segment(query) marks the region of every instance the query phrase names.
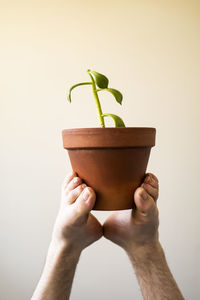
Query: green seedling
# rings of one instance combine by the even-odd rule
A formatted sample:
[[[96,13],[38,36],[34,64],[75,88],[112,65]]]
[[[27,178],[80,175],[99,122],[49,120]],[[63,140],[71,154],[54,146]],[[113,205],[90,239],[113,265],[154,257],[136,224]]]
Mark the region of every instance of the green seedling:
[[[89,74],[91,81],[89,82],[84,82],[73,85],[69,90],[68,95],[68,100],[71,104],[71,93],[73,89],[79,86],[86,85],[91,85],[95,101],[97,107],[100,125],[100,126],[104,128],[105,126],[104,117],[110,117],[114,120],[115,126],[116,127],[125,127],[125,125],[122,119],[118,116],[113,114],[107,113],[104,114],[101,107],[98,94],[99,92],[104,91],[111,93],[119,104],[122,104],[123,95],[117,90],[112,88],[108,88],[108,85],[109,81],[107,77],[97,72],[89,70],[87,70],[88,75]]]

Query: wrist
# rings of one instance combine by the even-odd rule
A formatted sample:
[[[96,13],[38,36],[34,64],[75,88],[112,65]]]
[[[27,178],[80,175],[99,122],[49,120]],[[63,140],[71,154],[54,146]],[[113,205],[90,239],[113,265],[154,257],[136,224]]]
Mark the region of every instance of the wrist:
[[[62,259],[63,261],[67,260],[66,261],[70,258],[78,261],[81,254],[81,250],[75,247],[68,242],[66,241],[59,241],[55,239],[52,239],[48,250],[48,257],[54,258],[57,259]]]
[[[142,245],[137,246],[137,247],[134,245],[130,245],[126,250],[127,253],[130,258],[134,261],[139,261],[148,262],[153,260],[157,260],[159,258],[164,257],[164,253],[161,245],[159,241],[154,241],[154,242]]]

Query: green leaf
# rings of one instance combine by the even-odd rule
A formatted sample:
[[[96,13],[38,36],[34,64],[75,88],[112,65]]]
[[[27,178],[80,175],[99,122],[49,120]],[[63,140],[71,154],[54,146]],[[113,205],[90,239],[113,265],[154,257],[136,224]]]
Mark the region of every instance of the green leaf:
[[[109,80],[108,79],[105,75],[99,73],[94,71],[88,70],[88,72],[92,74],[93,77],[95,82],[98,87],[103,89],[108,87]]]
[[[73,89],[79,86],[86,85],[90,85],[93,83],[91,82],[81,82],[83,83],[79,83],[72,86],[69,90],[67,95],[67,99],[71,104],[71,93]]]
[[[115,127],[125,127],[125,125],[123,121],[119,116],[112,114],[102,114],[103,117],[109,116],[109,117],[113,118],[115,125]]]
[[[110,88],[106,88],[104,89],[100,89],[103,91],[107,91],[111,93],[115,98],[118,103],[121,104],[122,104],[123,95],[118,90]]]

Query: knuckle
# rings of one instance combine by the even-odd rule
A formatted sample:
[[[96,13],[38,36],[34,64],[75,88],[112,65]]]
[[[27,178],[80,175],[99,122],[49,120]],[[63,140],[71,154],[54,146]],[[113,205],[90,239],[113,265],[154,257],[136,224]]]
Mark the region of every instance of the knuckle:
[[[74,190],[76,190],[81,193],[83,191],[84,187],[85,186],[81,184]]]
[[[81,179],[79,177],[75,177],[69,184],[68,187],[68,191],[69,191],[76,189],[79,185],[80,187],[81,181]]]
[[[69,202],[71,199],[75,199],[76,198],[80,195],[82,190],[81,187],[82,186],[78,186],[77,188],[70,190],[69,190],[65,192],[65,195],[67,198]]]
[[[78,195],[80,195],[82,193],[86,186],[85,184],[81,184],[74,190],[77,190]]]
[[[73,198],[74,197],[76,193],[75,194],[75,190],[69,190],[71,191],[67,191],[66,194],[68,197],[69,198]]]
[[[74,189],[73,188],[70,192],[69,190],[69,195],[71,196],[75,196],[80,194],[81,192],[81,187],[79,184],[79,186]]]
[[[154,182],[158,185],[157,186],[159,185],[159,182],[158,178],[154,175],[153,174],[153,178]]]
[[[80,178],[79,180],[76,176],[68,185],[68,188],[67,186],[68,191],[74,190],[77,186],[78,185],[80,184]]]

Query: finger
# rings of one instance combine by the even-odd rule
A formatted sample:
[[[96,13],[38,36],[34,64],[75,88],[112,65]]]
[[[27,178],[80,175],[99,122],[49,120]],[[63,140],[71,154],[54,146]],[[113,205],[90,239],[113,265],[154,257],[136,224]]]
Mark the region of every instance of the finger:
[[[94,191],[91,187],[86,187],[79,196],[74,203],[75,209],[79,217],[85,217],[87,220],[90,211],[91,211],[94,206],[96,199],[96,195]]]
[[[159,187],[159,182],[157,178],[154,174],[150,173],[147,173],[144,180],[144,183],[147,183],[151,185],[152,187],[157,188]]]
[[[82,179],[76,176],[74,177],[73,177],[71,181],[70,181],[66,187],[65,191],[66,193],[66,194],[73,190],[74,189],[78,186],[81,185],[82,181]]]
[[[76,175],[77,174],[73,171],[69,173],[68,173],[64,180],[62,184],[62,188],[65,189],[69,183]]]
[[[74,203],[81,194],[84,189],[86,188],[86,184],[82,184],[78,186],[74,189],[68,192],[68,193],[65,198],[64,203],[65,204],[70,205]]]
[[[146,217],[154,215],[157,211],[157,208],[154,199],[146,192],[144,188],[140,187],[135,191],[134,198],[135,203],[136,207],[136,212]]]
[[[144,183],[140,186],[143,187],[148,194],[152,197],[153,197],[154,201],[157,201],[159,192],[158,189],[159,188],[155,188],[153,187],[148,183]]]

